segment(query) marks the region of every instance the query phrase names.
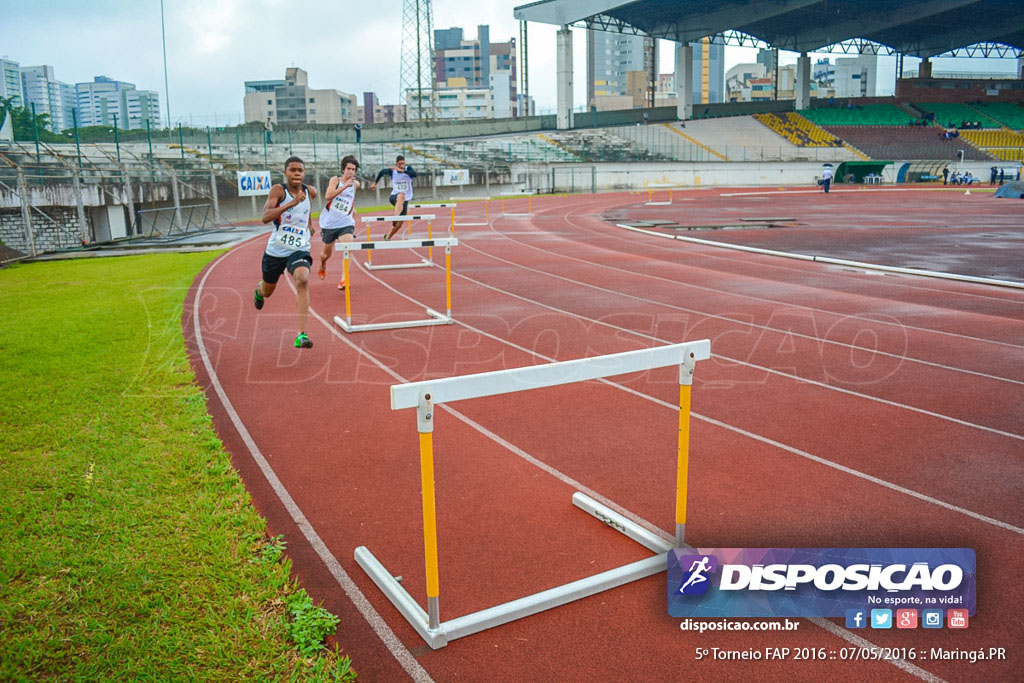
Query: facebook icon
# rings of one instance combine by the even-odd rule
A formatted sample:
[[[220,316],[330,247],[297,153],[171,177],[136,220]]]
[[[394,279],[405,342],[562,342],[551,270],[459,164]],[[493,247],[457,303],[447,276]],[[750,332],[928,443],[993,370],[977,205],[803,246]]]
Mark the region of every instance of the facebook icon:
[[[867,620],[866,609],[846,609],[846,628],[865,628]]]

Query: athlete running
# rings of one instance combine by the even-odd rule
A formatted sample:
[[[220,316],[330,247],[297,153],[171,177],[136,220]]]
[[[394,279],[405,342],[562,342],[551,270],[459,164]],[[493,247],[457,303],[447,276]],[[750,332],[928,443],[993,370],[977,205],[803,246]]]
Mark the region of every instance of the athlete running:
[[[285,161],[285,182],[271,188],[261,219],[264,224],[273,222],[275,227],[270,236],[262,261],[262,278],[254,293],[254,304],[257,310],[262,309],[266,298],[270,297],[275,290],[281,274],[287,269],[291,274],[297,290],[296,300],[299,319],[299,331],[294,344],[296,348],[311,348],[313,344],[305,332],[309,306],[308,280],[312,260],[310,254],[310,239],[314,229],[310,224],[310,199],[317,197],[317,189],[303,184],[305,172],[304,162],[300,158],[292,156]]]
[[[355,222],[353,216],[356,191],[361,186],[354,176],[360,165],[354,156],[349,155],[341,160],[342,171],[340,176],[331,177],[325,196],[327,204],[319,220],[323,244],[318,272],[319,279],[324,280],[326,276],[326,264],[334,252],[335,241],[350,242],[354,240]],[[338,290],[344,290],[346,284],[343,278],[338,285]]]
[[[394,166],[387,169],[382,169],[377,175],[370,189],[376,190],[378,182],[390,172],[392,183],[392,191],[389,202],[396,207],[396,216],[406,216],[408,203],[413,197],[412,179],[418,175],[413,168],[406,165],[404,156],[398,155]],[[384,237],[385,241],[389,240],[401,228],[401,222],[394,222],[392,230]]]

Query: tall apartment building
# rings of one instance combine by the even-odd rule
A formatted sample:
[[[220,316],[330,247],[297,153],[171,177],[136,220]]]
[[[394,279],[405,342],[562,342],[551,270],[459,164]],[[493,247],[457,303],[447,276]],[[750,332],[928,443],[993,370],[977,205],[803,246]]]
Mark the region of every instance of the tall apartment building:
[[[657,74],[657,52],[655,39],[643,36],[616,33],[590,29],[587,33],[587,98],[588,106],[598,106],[596,98],[613,96],[620,97],[629,95],[627,77],[628,72],[642,72],[646,74]]]
[[[832,64],[829,58],[821,58],[812,66],[812,78],[822,88],[834,91],[834,97],[872,97],[876,95],[877,67],[877,55],[863,54],[856,57],[838,58]]]
[[[246,81],[243,101],[245,122],[265,122],[268,118],[274,123],[300,123],[323,124],[352,123],[356,121],[357,111],[357,96],[332,89],[311,89],[308,85],[308,73],[301,68],[288,67],[283,81]]]
[[[464,39],[462,27],[434,30],[434,49],[435,79],[437,90],[456,87],[472,89],[500,87],[502,92],[495,92],[493,98],[497,102],[509,102],[508,108],[501,104],[501,116],[518,116],[518,83],[516,58],[516,43],[514,37],[506,42],[494,43],[489,40],[489,25],[479,25],[477,40]]]
[[[490,87],[471,87],[462,83],[463,78],[448,80],[457,83],[456,87],[440,88],[433,90],[423,90],[421,95],[426,109],[428,99],[433,99],[434,116],[440,120],[463,120],[487,118],[494,118],[494,94]],[[415,113],[419,108],[419,102],[416,91],[409,90],[406,94],[407,109],[411,119],[415,119]]]
[[[22,107],[25,101],[24,99],[21,72],[19,63],[3,57],[0,61],[0,99],[14,98],[11,104],[16,108]]]
[[[363,104],[358,107],[356,122],[363,124],[399,123],[406,121],[406,105],[384,105],[380,104],[374,92],[363,92]]]
[[[629,94],[629,72],[658,73],[658,61],[656,41],[649,37],[589,30],[587,42],[588,79],[588,104],[603,109],[607,108],[596,98],[607,97],[620,97],[607,102],[624,102],[621,97]],[[693,104],[724,102],[726,96],[724,58],[724,45],[712,44],[708,39],[690,43],[693,53],[693,66],[691,75],[692,93]],[[675,91],[675,78],[669,81],[659,73],[656,84],[656,92],[670,93]],[[644,101],[638,101],[635,106],[647,106],[649,95],[647,91]],[[636,75],[631,78],[635,89]]]
[[[52,66],[46,65],[20,67],[24,105],[28,109],[35,105],[36,114],[49,114],[51,130],[59,131],[73,127],[73,110],[76,104],[72,89],[69,84],[56,80]]]
[[[150,90],[138,90],[133,83],[119,81],[105,76],[95,76],[92,82],[84,82],[75,84],[75,95],[77,103],[79,126],[114,126],[115,118],[118,128],[131,130],[149,127],[155,128],[160,126],[161,116],[158,92]]]

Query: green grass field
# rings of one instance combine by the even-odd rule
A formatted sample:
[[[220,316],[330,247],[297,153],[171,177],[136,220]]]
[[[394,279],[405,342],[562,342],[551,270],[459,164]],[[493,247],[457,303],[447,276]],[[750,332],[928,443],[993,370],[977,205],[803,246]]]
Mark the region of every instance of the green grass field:
[[[215,431],[186,355],[181,325],[183,299],[195,276],[216,254],[167,254],[40,263],[0,269],[0,394],[4,395],[0,451],[0,525],[0,680],[72,679],[109,680],[129,678],[245,680],[254,679],[351,680],[348,658],[318,647],[325,632],[334,632],[335,617],[313,604],[291,581],[281,539],[270,539]]]

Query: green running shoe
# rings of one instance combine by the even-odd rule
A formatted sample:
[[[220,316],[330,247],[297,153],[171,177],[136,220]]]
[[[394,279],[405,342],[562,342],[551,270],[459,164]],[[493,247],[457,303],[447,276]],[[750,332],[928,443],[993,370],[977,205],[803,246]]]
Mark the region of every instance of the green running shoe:
[[[296,338],[295,343],[295,348],[312,348],[313,344],[305,332],[300,332]]]
[[[254,305],[257,310],[261,310],[263,307],[265,299],[259,292],[258,287],[254,292]]]

